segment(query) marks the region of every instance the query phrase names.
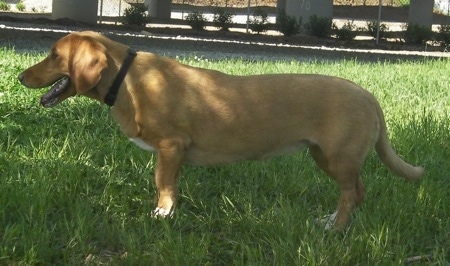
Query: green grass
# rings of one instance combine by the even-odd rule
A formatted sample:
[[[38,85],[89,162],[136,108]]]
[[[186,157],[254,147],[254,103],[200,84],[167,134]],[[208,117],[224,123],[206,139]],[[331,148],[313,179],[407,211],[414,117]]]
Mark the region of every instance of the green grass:
[[[450,64],[445,60],[430,60],[417,62],[363,63],[355,61],[321,62],[248,62],[240,60],[214,61],[183,59],[183,63],[221,70],[233,74],[245,74],[291,72],[323,73],[351,79],[374,93],[385,111],[391,138],[398,153],[411,163],[424,165],[427,171],[424,180],[417,183],[408,183],[390,173],[380,162],[374,153],[369,156],[363,170],[363,177],[366,188],[366,201],[355,214],[351,227],[343,234],[325,231],[314,224],[314,219],[331,212],[335,207],[338,195],[337,186],[314,165],[306,151],[261,162],[246,162],[218,167],[183,167],[179,205],[174,219],[162,220],[150,219],[149,214],[154,208],[153,155],[142,151],[129,142],[108,114],[108,108],[85,98],[73,98],[52,109],[41,108],[38,103],[41,91],[29,90],[17,83],[17,74],[42,58],[42,54],[22,54],[3,48],[0,52],[0,209],[0,265],[78,265],[82,264],[139,265],[402,265],[408,257],[431,254],[431,260],[425,265],[448,265],[450,261]]]

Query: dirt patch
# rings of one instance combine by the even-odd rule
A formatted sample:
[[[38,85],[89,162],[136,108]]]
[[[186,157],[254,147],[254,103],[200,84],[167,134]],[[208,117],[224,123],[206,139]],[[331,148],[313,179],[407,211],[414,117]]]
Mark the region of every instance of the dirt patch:
[[[187,26],[185,21],[177,20],[158,20],[149,27],[145,28],[123,25],[106,24],[90,25],[68,19],[59,19],[53,20],[46,17],[29,18],[6,16],[0,16],[0,22],[28,25],[27,27],[32,27],[34,26],[43,28],[47,27],[59,29],[72,30],[83,30],[88,29],[102,31],[124,31],[133,34],[138,34],[143,30],[152,34],[168,36],[186,36],[196,38],[204,38],[237,41],[258,42],[304,46],[325,46],[333,48],[347,48],[370,49],[392,50],[425,51],[443,51],[443,47],[415,45],[406,44],[401,40],[402,34],[398,33],[391,34],[397,41],[389,41],[383,40],[377,45],[374,40],[361,40],[343,41],[333,38],[329,38],[323,39],[303,34],[289,37],[285,37],[278,34],[260,34],[262,35],[242,33],[242,27],[245,25],[240,25],[241,31],[231,31],[227,32],[219,31],[214,28],[212,30],[196,31],[191,29]],[[403,14],[404,10],[394,8],[391,13],[396,19]],[[373,13],[373,8],[363,7],[357,7],[357,9],[365,10],[366,14]],[[14,38],[14,34],[8,36],[5,32],[0,38]],[[344,8],[345,12],[348,12],[348,8]],[[341,15],[345,15],[344,10]],[[341,12],[338,8],[337,12]]]
[[[448,57],[447,53],[428,52],[380,50],[378,46],[372,49],[352,49],[344,47],[332,47],[330,41],[303,39],[303,43],[309,42],[312,44],[297,45],[279,39],[275,43],[273,38],[262,40],[257,36],[240,35],[236,33],[210,33],[206,36],[192,31],[183,31],[184,35],[173,35],[124,31],[118,30],[96,28],[96,30],[119,42],[126,44],[137,50],[150,52],[171,57],[195,56],[202,59],[217,60],[233,58],[242,58],[248,60],[271,60],[304,61],[329,60],[333,61],[344,60],[356,60],[364,62],[410,60],[418,60],[433,59],[441,57]],[[0,28],[0,45],[4,47],[12,47],[19,52],[47,52],[56,40],[67,34],[67,31],[46,29],[46,31],[41,31],[34,28],[30,29],[22,27],[20,30],[8,28]],[[86,28],[75,27],[70,30],[86,30]],[[316,45],[322,41],[323,45]],[[185,34],[189,32],[193,34]]]
[[[233,31],[229,32],[223,32],[215,30],[198,32],[190,29],[177,27],[161,27],[161,24],[154,24],[149,28],[141,28],[103,24],[92,26],[66,19],[53,20],[46,18],[22,18],[6,16],[0,16],[0,24],[5,23],[4,27],[0,29],[0,44],[8,46],[14,46],[19,50],[46,50],[58,39],[69,31],[88,30],[94,30],[108,34],[114,39],[140,49],[171,56],[182,55],[196,55],[217,58],[241,57],[253,59],[282,59],[293,60],[328,59],[332,60],[353,59],[373,61],[378,60],[398,60],[406,59],[410,60],[421,59],[425,57],[448,57],[447,53],[442,53],[444,47],[407,45],[400,41],[394,42],[383,41],[377,45],[374,40],[342,41],[333,38],[321,39],[304,35],[293,36],[288,38],[278,35],[256,35]],[[351,6],[334,6],[335,16],[352,19],[357,19],[361,16],[367,17],[376,16],[378,11],[377,7]],[[403,19],[409,11],[404,8],[384,7],[384,20],[390,19],[394,21]],[[184,21],[169,20],[156,22],[183,25]],[[48,32],[35,28],[48,28]]]
[[[248,1],[236,0],[172,0],[172,3],[179,4],[186,4],[202,6],[220,6],[225,7],[223,6],[234,7],[245,7],[248,5]],[[334,0],[332,5],[342,5],[365,6],[378,6],[379,2],[378,0]],[[270,6],[275,7],[277,4],[277,0],[260,0],[256,1],[251,1],[250,5],[266,6]],[[383,1],[383,5],[396,6],[401,6],[401,1]],[[136,2],[136,0],[128,0],[125,2]],[[144,0],[137,0],[137,2],[142,2],[143,4]]]

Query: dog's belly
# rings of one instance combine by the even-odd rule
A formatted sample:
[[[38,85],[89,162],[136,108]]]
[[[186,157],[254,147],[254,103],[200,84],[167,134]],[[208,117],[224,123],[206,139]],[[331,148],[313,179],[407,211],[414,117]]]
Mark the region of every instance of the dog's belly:
[[[267,145],[251,149],[248,147],[244,150],[236,150],[232,151],[225,149],[220,150],[216,147],[207,149],[200,149],[196,147],[189,149],[186,155],[186,163],[196,165],[211,165],[224,164],[246,160],[261,160],[268,159],[275,156],[292,153],[311,146],[311,142],[304,140],[287,144],[275,146],[269,146]]]
[[[288,143],[273,145],[266,144],[262,146],[254,146],[250,147],[242,144],[243,149],[230,150],[227,144],[223,142],[221,147],[213,147],[209,146],[206,148],[200,148],[194,144],[186,152],[185,157],[185,161],[187,164],[198,165],[211,165],[224,164],[247,160],[261,160],[268,159],[272,157],[296,152],[297,151],[308,147],[312,145],[311,141],[304,140]],[[149,145],[140,138],[129,138],[130,141],[140,148],[146,151],[153,152],[156,150],[153,146]]]

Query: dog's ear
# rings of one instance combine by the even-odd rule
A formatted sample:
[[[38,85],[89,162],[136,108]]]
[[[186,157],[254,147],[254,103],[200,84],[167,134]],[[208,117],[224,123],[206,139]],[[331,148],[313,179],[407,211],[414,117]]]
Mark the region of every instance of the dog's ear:
[[[71,62],[69,62],[69,70],[72,82],[74,83],[77,93],[83,93],[92,89],[101,79],[102,72],[107,66],[106,48],[103,44],[91,38],[87,37],[81,39],[72,50]]]

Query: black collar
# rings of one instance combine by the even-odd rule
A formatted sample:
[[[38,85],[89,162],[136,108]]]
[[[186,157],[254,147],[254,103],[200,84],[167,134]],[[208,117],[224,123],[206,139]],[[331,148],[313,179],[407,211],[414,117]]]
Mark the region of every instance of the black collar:
[[[112,85],[109,90],[104,99],[104,103],[111,107],[112,106],[113,106],[116,99],[119,88],[125,77],[128,70],[137,54],[136,52],[131,49],[128,49],[128,54],[115,78]]]

